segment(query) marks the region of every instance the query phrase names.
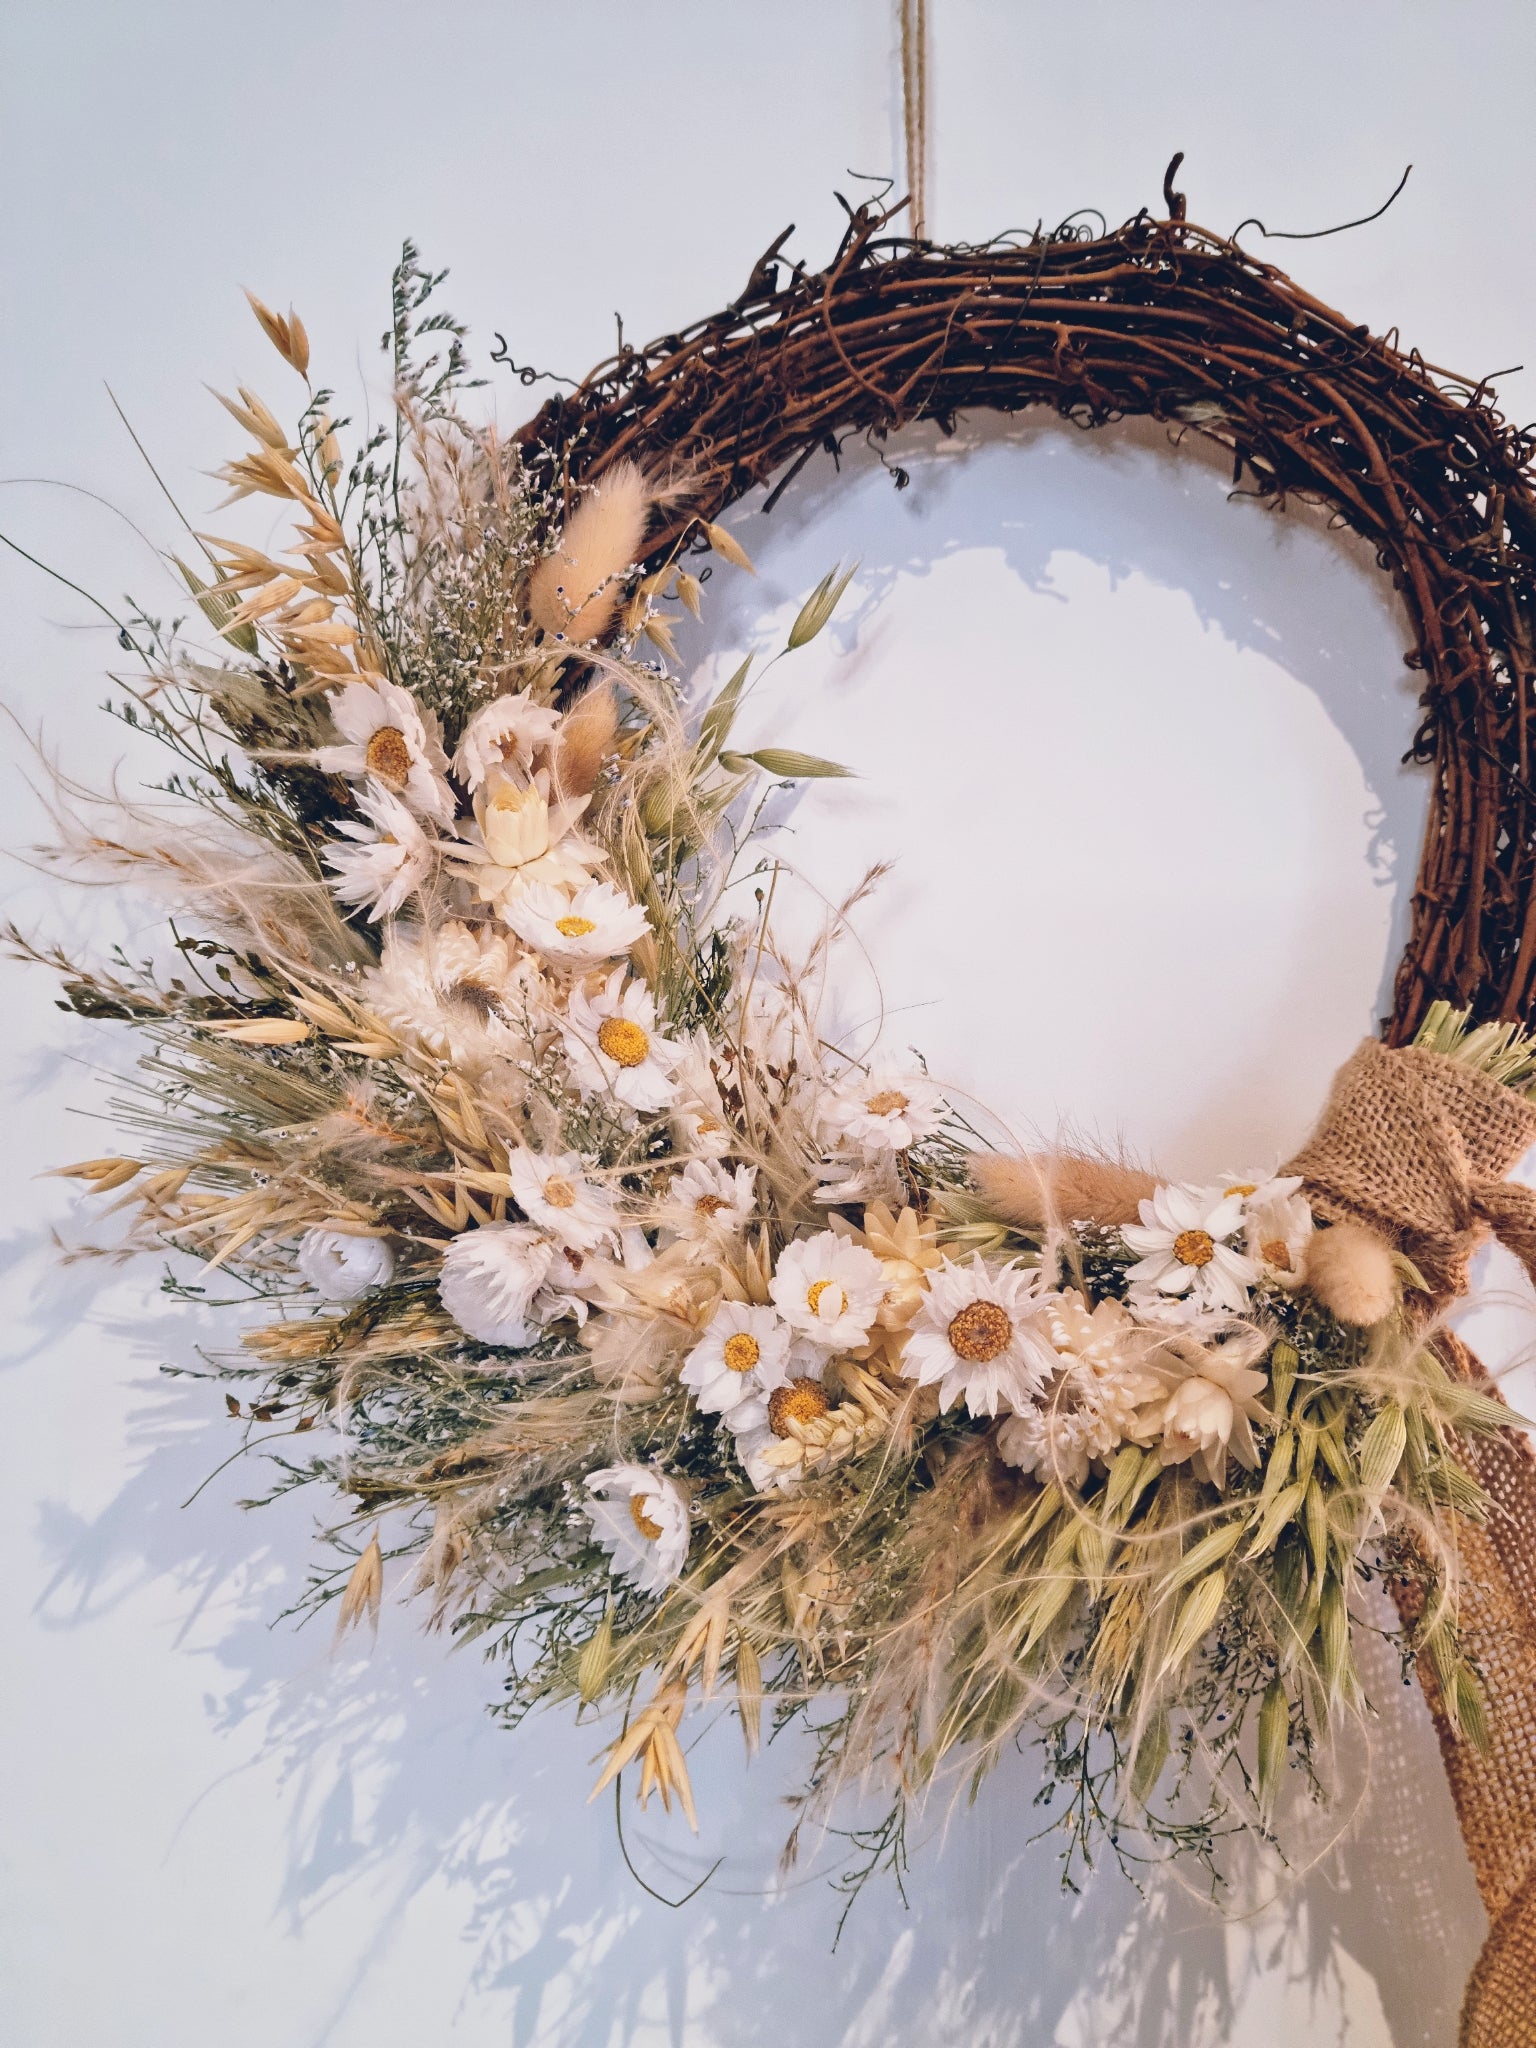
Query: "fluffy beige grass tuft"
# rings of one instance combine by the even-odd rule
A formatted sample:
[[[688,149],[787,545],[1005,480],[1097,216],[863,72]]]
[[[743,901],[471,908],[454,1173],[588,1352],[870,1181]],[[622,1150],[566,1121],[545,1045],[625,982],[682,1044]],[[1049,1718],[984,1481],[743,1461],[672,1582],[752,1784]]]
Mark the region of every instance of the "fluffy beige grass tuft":
[[[1090,1221],[1112,1225],[1137,1221],[1139,1201],[1152,1195],[1157,1183],[1153,1175],[1130,1165],[1074,1152],[1065,1151],[1017,1156],[975,1154],[970,1162],[982,1197],[1001,1218],[1029,1228],[1066,1221]]]
[[[618,712],[613,686],[605,680],[594,685],[572,707],[561,723],[556,772],[561,791],[572,797],[590,795],[604,763],[613,750],[618,730]]]
[[[1340,1322],[1367,1328],[1381,1322],[1397,1303],[1398,1289],[1392,1249],[1380,1236],[1362,1224],[1344,1221],[1313,1234],[1304,1265],[1306,1284]]]
[[[587,491],[563,529],[557,550],[538,565],[530,578],[528,600],[531,618],[546,634],[583,644],[599,637],[611,623],[622,592],[620,580],[640,557],[653,494],[640,468],[632,462],[620,462]]]

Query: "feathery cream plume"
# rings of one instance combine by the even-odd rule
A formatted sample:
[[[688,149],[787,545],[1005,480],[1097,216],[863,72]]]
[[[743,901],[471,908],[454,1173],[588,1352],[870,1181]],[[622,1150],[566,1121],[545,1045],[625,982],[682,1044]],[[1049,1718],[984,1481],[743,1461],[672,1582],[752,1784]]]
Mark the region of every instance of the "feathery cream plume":
[[[617,706],[612,684],[604,680],[590,688],[572,707],[561,722],[555,770],[561,790],[568,798],[588,795],[593,791],[604,763],[614,749],[618,727]]]
[[[1157,1184],[1154,1175],[1124,1163],[1068,1151],[1017,1156],[974,1154],[970,1162],[982,1199],[1005,1220],[1033,1229],[1058,1221],[1088,1221],[1114,1226],[1137,1221],[1139,1201],[1151,1198]]]
[[[1341,1322],[1367,1328],[1384,1320],[1398,1300],[1397,1276],[1391,1246],[1362,1224],[1344,1221],[1313,1234],[1304,1263],[1306,1285]]]
[[[620,595],[619,581],[640,556],[653,495],[639,466],[627,461],[618,464],[584,492],[577,508],[563,528],[556,550],[541,562],[530,577],[528,601],[533,623],[547,634],[580,645],[600,637],[611,623]]]

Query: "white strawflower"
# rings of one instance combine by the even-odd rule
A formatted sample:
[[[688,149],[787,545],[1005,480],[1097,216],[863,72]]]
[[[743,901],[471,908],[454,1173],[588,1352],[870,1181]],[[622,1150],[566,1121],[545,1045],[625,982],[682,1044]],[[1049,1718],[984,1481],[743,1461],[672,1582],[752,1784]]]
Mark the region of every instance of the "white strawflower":
[[[438,1289],[443,1306],[467,1335],[485,1343],[516,1349],[526,1348],[539,1336],[539,1325],[532,1315],[534,1301],[545,1281],[555,1257],[555,1247],[536,1230],[527,1225],[502,1223],[481,1226],[454,1236],[444,1252]]]
[[[498,696],[474,714],[463,731],[453,759],[454,772],[470,794],[477,792],[491,773],[508,767],[523,778],[531,774],[535,755],[549,748],[559,724],[559,713],[535,703],[523,693]]]
[[[1002,1408],[1022,1409],[1041,1392],[1058,1363],[1045,1320],[1047,1296],[1040,1270],[1020,1268],[1015,1262],[995,1267],[976,1253],[966,1265],[948,1261],[927,1275],[922,1303],[912,1324],[903,1360],[904,1375],[923,1384],[939,1384],[941,1409],[963,1397],[972,1416],[993,1416]]]
[[[1256,1469],[1260,1460],[1251,1425],[1273,1420],[1259,1399],[1267,1383],[1265,1374],[1252,1368],[1269,1343],[1265,1334],[1249,1326],[1219,1345],[1201,1345],[1191,1337],[1173,1337],[1159,1350],[1155,1362],[1166,1390],[1160,1403],[1144,1411],[1140,1421],[1144,1433],[1158,1435],[1164,1464],[1191,1461],[1197,1473],[1219,1490],[1224,1487],[1228,1451],[1249,1471]]]
[[[548,1154],[521,1148],[511,1153],[508,1167],[513,1196],[527,1218],[577,1251],[592,1251],[606,1241],[617,1242],[618,1228],[613,1197],[609,1190],[586,1179],[582,1158],[575,1152]]]
[[[1003,1459],[1041,1479],[1081,1487],[1092,1463],[1106,1462],[1123,1441],[1139,1434],[1138,1411],[1161,1394],[1164,1382],[1141,1361],[1146,1347],[1137,1341],[1136,1325],[1120,1302],[1106,1299],[1090,1312],[1080,1294],[1072,1290],[1047,1302],[1044,1323],[1058,1356],[1059,1366],[1035,1402],[1027,1403],[998,1426],[997,1447]]]
[[[617,966],[595,996],[579,985],[572,992],[566,1016],[559,1022],[573,1078],[583,1096],[608,1095],[636,1111],[654,1111],[667,1107],[677,1093],[673,1075],[679,1050],[672,1042],[656,1035],[655,1005],[645,982],[626,978],[626,969]]]
[[[471,880],[480,899],[494,905],[502,915],[515,896],[533,883],[574,890],[585,885],[606,856],[575,829],[590,799],[551,796],[549,772],[541,768],[530,782],[521,782],[501,771],[492,771],[474,796],[474,821],[454,850],[456,860]]]
[[[904,1069],[883,1058],[872,1064],[867,1074],[853,1070],[821,1097],[818,1114],[824,1132],[830,1136],[834,1153],[855,1146],[860,1153],[880,1155],[903,1151],[939,1129],[947,1107],[937,1087],[922,1073]]]
[[[631,1580],[642,1592],[659,1593],[681,1576],[689,1545],[689,1511],[687,1499],[675,1481],[655,1467],[622,1463],[590,1473],[584,1483],[593,1498],[583,1504],[597,1541],[611,1556],[610,1573]]]
[[[650,928],[645,912],[610,882],[590,881],[572,896],[542,883],[531,883],[506,900],[502,913],[506,924],[547,962],[562,966],[586,966],[627,953]]]
[[[452,919],[430,931],[405,932],[397,926],[386,935],[380,966],[366,976],[365,987],[369,1007],[401,1037],[418,1041],[436,1056],[458,1066],[475,1066],[495,1057],[527,1057],[533,1020],[543,1003],[543,988],[535,966],[503,934],[487,926],[474,928]]]
[[[670,1120],[673,1142],[680,1152],[706,1158],[721,1158],[732,1150],[734,1138],[726,1119],[713,1066],[713,1051],[706,1032],[699,1026],[691,1037],[677,1042],[680,1054],[675,1071],[679,1094],[672,1107]]]
[[[336,830],[353,845],[328,847],[322,858],[336,875],[330,886],[342,902],[355,906],[368,905],[370,923],[395,914],[432,874],[439,846],[424,833],[411,809],[381,786],[364,786],[356,801],[369,824],[341,823]]]
[[[814,1446],[805,1447],[804,1431],[816,1431],[834,1411],[822,1381],[829,1355],[805,1340],[792,1344],[785,1372],[778,1385],[745,1399],[726,1417],[732,1432],[735,1453],[750,1482],[758,1492],[791,1490],[817,1456]]]
[[[706,1160],[693,1160],[673,1179],[667,1192],[662,1220],[686,1237],[738,1233],[747,1227],[754,1217],[756,1170],[743,1164],[732,1169]]]
[[[1177,1184],[1158,1187],[1151,1198],[1140,1201],[1141,1224],[1123,1226],[1122,1234],[1128,1246],[1141,1256],[1125,1277],[1132,1291],[1185,1297],[1204,1307],[1242,1313],[1259,1275],[1256,1265],[1229,1241],[1243,1229],[1244,1196],[1220,1186],[1205,1188]]]
[[[782,1317],[790,1327],[827,1351],[850,1350],[865,1344],[885,1293],[885,1276],[879,1260],[872,1253],[829,1230],[787,1245],[779,1255],[769,1292]]]
[[[564,1316],[572,1316],[580,1327],[585,1325],[591,1308],[618,1309],[627,1299],[618,1263],[602,1250],[584,1251],[565,1245],[557,1245],[543,1284],[531,1305],[530,1319],[544,1326]]]
[[[409,691],[384,679],[374,685],[350,682],[327,696],[328,709],[344,744],[321,747],[315,753],[316,764],[323,772],[340,774],[355,781],[371,779],[417,814],[445,827],[455,818],[456,804],[442,772],[448,766],[435,730]]]
[[[325,1228],[312,1228],[305,1233],[298,1246],[298,1264],[304,1280],[322,1297],[336,1301],[354,1300],[389,1282],[396,1264],[391,1248],[382,1238],[349,1234]]]
[[[715,1311],[702,1338],[685,1359],[678,1378],[693,1391],[699,1409],[731,1418],[745,1405],[764,1397],[787,1378],[791,1349],[791,1332],[772,1308],[724,1300]]]
[[[1307,1256],[1316,1223],[1304,1195],[1289,1190],[1262,1202],[1255,1197],[1245,1204],[1245,1247],[1249,1258],[1256,1263],[1265,1279],[1291,1292],[1303,1283]],[[1287,1189],[1287,1181],[1276,1181],[1276,1188]]]

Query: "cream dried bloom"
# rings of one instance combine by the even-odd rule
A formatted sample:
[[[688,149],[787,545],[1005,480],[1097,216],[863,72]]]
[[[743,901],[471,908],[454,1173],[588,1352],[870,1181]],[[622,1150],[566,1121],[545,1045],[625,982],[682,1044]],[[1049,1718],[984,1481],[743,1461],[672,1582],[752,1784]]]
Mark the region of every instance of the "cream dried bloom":
[[[534,1019],[543,1005],[543,987],[535,966],[496,930],[450,920],[434,929],[406,931],[396,927],[387,934],[379,967],[368,974],[365,987],[370,1009],[400,1037],[414,1040],[455,1066],[474,1067],[498,1057],[527,1057]]]
[[[444,1252],[438,1290],[444,1308],[468,1336],[487,1344],[522,1350],[537,1341],[541,1326],[533,1314],[535,1299],[546,1280],[555,1257],[555,1248],[540,1232],[528,1225],[501,1223],[481,1226],[454,1236]]]
[[[947,1109],[940,1091],[925,1075],[883,1059],[874,1062],[866,1073],[854,1070],[823,1094],[818,1105],[820,1125],[834,1155],[853,1147],[860,1155],[887,1155],[905,1150],[939,1129]]]
[[[583,1159],[576,1152],[544,1153],[521,1147],[510,1154],[508,1170],[513,1198],[526,1217],[564,1245],[585,1253],[618,1240],[619,1228],[613,1196],[605,1187],[586,1178]]]
[[[733,1301],[722,1301],[714,1312],[698,1344],[690,1351],[678,1375],[703,1411],[731,1418],[748,1404],[761,1401],[787,1378],[791,1353],[791,1331],[772,1308]]]
[[[1206,1188],[1175,1184],[1159,1186],[1151,1198],[1139,1202],[1141,1224],[1123,1226],[1124,1241],[1140,1257],[1125,1276],[1132,1292],[1185,1297],[1202,1307],[1239,1313],[1247,1306],[1250,1289],[1258,1280],[1258,1267],[1231,1242],[1242,1230],[1245,1196],[1222,1185]]]
[[[534,703],[525,693],[501,695],[475,713],[464,729],[453,758],[454,773],[472,796],[495,771],[510,771],[513,779],[531,777],[535,758],[550,751],[561,717],[551,708]]]
[[[923,1298],[909,1334],[903,1360],[904,1375],[923,1385],[938,1384],[941,1409],[963,1398],[971,1415],[994,1416],[1002,1409],[1021,1409],[1039,1394],[1058,1364],[1045,1320],[1046,1292],[1040,1271],[1012,1263],[996,1266],[975,1253],[966,1265],[948,1261],[925,1276]]]
[[[314,758],[319,769],[358,781],[372,780],[418,815],[444,827],[453,824],[457,804],[444,776],[447,764],[434,723],[405,688],[382,679],[375,684],[351,683],[329,694],[326,702],[342,743],[317,749]]]
[[[607,1095],[637,1112],[662,1110],[672,1102],[678,1090],[673,1076],[679,1048],[657,1034],[654,1002],[644,981],[626,978],[626,969],[617,966],[595,995],[579,985],[572,991],[567,1013],[559,1022],[573,1079],[583,1096]]]
[[[323,854],[324,863],[333,870],[332,890],[344,904],[368,907],[370,923],[395,914],[434,873],[440,845],[424,833],[414,813],[382,786],[365,786],[358,796],[358,806],[368,824],[342,823],[336,829],[349,845],[331,845]]]
[[[866,1343],[883,1297],[886,1282],[879,1261],[872,1253],[830,1230],[788,1244],[780,1253],[769,1289],[772,1300],[790,1327],[825,1351],[849,1350]]]
[[[320,1296],[333,1301],[353,1300],[387,1284],[393,1274],[395,1262],[391,1248],[382,1238],[341,1232],[324,1228],[313,1228],[305,1233],[298,1246],[298,1265],[303,1278]]]
[[[610,1554],[610,1573],[633,1582],[642,1592],[659,1593],[681,1576],[689,1545],[689,1509],[687,1499],[675,1480],[650,1465],[620,1464],[589,1473],[585,1483],[590,1499],[583,1504],[597,1542]]]
[[[591,880],[571,896],[546,884],[534,881],[507,898],[501,913],[508,926],[547,962],[562,967],[583,967],[627,953],[650,928],[645,912],[611,883]]]

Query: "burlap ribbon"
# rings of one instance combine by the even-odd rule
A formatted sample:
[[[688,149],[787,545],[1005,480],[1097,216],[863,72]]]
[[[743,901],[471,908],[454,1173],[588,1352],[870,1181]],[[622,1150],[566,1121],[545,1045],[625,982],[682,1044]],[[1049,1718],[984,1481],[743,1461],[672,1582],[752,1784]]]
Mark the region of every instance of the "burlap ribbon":
[[[1461,2048],[1531,2048],[1536,2042],[1536,1460],[1524,1435],[1514,1429],[1465,1440],[1461,1453],[1493,1503],[1486,1527],[1460,1522],[1460,1622],[1464,1646],[1484,1678],[1490,1741],[1482,1754],[1451,1730],[1427,1659],[1419,1673],[1435,1722],[1466,1846],[1492,1926],[1468,1985],[1460,2026]],[[1505,1177],[1536,1140],[1536,1105],[1453,1060],[1416,1048],[1390,1049],[1373,1040],[1365,1042],[1338,1073],[1317,1131],[1284,1170],[1302,1175],[1315,1213],[1333,1222],[1354,1221],[1374,1229],[1416,1263],[1438,1310],[1465,1289],[1472,1253],[1491,1229],[1536,1277],[1536,1194]],[[1494,1392],[1482,1366],[1459,1340],[1446,1336],[1441,1347],[1452,1367]]]

